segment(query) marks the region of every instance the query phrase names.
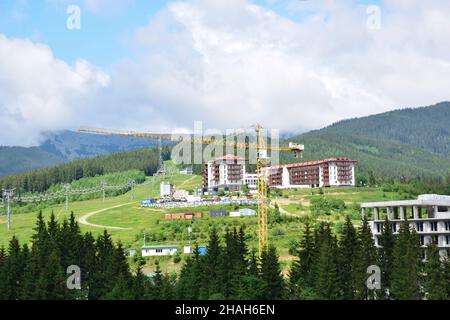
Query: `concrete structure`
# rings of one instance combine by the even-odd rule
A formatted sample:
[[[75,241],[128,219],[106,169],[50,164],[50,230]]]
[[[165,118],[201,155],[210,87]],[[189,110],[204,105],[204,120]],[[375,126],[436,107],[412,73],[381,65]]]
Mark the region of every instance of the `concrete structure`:
[[[317,161],[301,163],[297,163],[268,167],[268,182],[269,186],[279,188],[309,188],[324,187],[355,186],[355,167],[356,161],[348,158],[331,158]],[[241,190],[243,184],[247,184],[251,190],[257,190],[257,175],[245,172],[244,159],[230,155],[219,158],[206,164],[203,176],[203,187],[208,189],[208,192],[213,192],[221,188],[233,191]]]
[[[450,196],[434,195],[421,195],[415,200],[391,201],[382,202],[364,203],[361,204],[362,216],[366,216],[371,220],[370,223],[374,237],[375,245],[379,247],[379,238],[381,234],[384,222],[387,217],[391,224],[392,229],[394,233],[398,233],[401,224],[407,219],[410,226],[416,230],[420,238],[422,248],[426,248],[429,244],[433,243],[438,246],[441,257],[450,257]],[[422,257],[426,258],[425,249]]]
[[[241,190],[245,173],[245,162],[243,158],[228,154],[227,156],[220,157],[206,163],[203,175],[203,187],[216,191],[220,188],[231,191],[237,191]]]
[[[330,158],[322,160],[310,162],[289,164],[285,165],[275,166],[268,168],[269,172],[268,182],[269,186],[279,188],[306,188],[327,187],[350,186],[355,186],[355,167],[356,161],[348,158]]]
[[[172,184],[168,182],[161,182],[160,187],[160,198],[165,200],[169,200],[169,201],[173,199],[174,189]]]
[[[141,253],[143,257],[152,256],[162,256],[173,255],[177,252],[178,246],[176,245],[157,245],[155,246],[143,246],[141,252]]]

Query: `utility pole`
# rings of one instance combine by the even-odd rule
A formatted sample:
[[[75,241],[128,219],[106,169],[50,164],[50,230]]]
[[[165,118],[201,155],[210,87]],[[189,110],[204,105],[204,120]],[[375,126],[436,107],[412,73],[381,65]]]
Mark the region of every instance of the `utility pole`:
[[[3,196],[6,197],[7,201],[7,222],[8,230],[11,230],[11,217],[10,202],[14,195],[14,190],[16,189],[3,189]]]
[[[135,198],[134,192],[134,188],[135,180],[133,179],[129,181],[129,185],[131,186],[131,200],[134,200]]]
[[[69,211],[69,204],[70,188],[70,184],[65,184],[66,198],[66,203],[65,208],[66,206],[66,211]]]
[[[107,184],[106,181],[102,181],[101,183],[102,193],[102,200],[104,204],[105,202],[105,198],[106,194],[105,196],[106,184]]]
[[[189,244],[191,247],[191,241],[192,227],[188,227],[189,240]]]

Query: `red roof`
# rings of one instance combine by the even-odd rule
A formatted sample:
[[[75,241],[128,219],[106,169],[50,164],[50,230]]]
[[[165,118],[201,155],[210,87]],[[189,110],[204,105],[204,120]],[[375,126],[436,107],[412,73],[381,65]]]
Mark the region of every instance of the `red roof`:
[[[315,161],[299,163],[295,163],[283,165],[273,166],[270,168],[274,169],[286,167],[287,168],[299,167],[315,165],[323,164],[331,162],[350,162],[355,163],[358,161],[348,158],[329,158],[327,159],[319,160]]]

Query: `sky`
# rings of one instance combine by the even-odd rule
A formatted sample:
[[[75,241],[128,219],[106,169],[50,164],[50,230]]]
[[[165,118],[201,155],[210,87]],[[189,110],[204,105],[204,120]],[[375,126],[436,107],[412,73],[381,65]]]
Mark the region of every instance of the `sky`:
[[[364,116],[400,108],[426,106],[450,99],[450,2],[446,0],[226,0],[186,0],[174,1],[150,0],[1,0],[0,8],[0,145],[34,146],[42,141],[44,132],[88,126],[151,131],[193,130],[194,121],[203,121],[203,128],[233,129],[247,128],[256,123],[281,131],[300,132],[317,129],[343,119]]]

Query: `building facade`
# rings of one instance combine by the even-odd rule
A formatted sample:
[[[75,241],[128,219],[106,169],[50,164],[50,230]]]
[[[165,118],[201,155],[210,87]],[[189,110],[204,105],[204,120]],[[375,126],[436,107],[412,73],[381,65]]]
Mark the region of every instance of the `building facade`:
[[[217,190],[221,188],[231,191],[239,191],[242,187],[245,174],[245,162],[243,158],[228,154],[224,156],[208,162],[205,165],[203,176],[203,187],[205,188]]]
[[[160,198],[162,199],[166,199],[170,200],[173,198],[174,192],[174,188],[172,184],[168,182],[161,182],[160,187]]]
[[[415,200],[389,201],[383,202],[361,203],[362,216],[368,217],[373,234],[375,245],[379,247],[380,243],[379,238],[382,233],[384,223],[386,218],[390,221],[391,228],[394,234],[398,234],[401,224],[407,220],[411,228],[414,228],[418,234],[422,248],[425,249],[428,245],[433,244],[438,246],[441,257],[450,257],[450,196],[434,195],[421,195]],[[426,259],[426,251],[423,249],[423,258]]]
[[[269,186],[279,188],[309,188],[326,187],[355,186],[355,169],[356,161],[349,158],[331,158],[317,161],[301,163],[297,163],[268,167],[268,182]],[[257,188],[257,174],[249,174],[245,172],[245,164],[244,159],[230,155],[228,155],[209,162],[205,166],[203,177],[203,187],[210,189],[224,188],[231,191],[236,191],[241,189],[242,185],[247,184],[251,190]]]
[[[317,161],[301,163],[297,163],[275,166],[268,168],[268,182],[269,186],[279,188],[307,188],[328,187],[351,186],[355,186],[355,169],[356,161],[348,158],[330,158]]]
[[[142,257],[153,256],[161,256],[174,255],[177,251],[179,246],[175,245],[166,245],[146,246],[144,245],[141,250],[141,253]]]

